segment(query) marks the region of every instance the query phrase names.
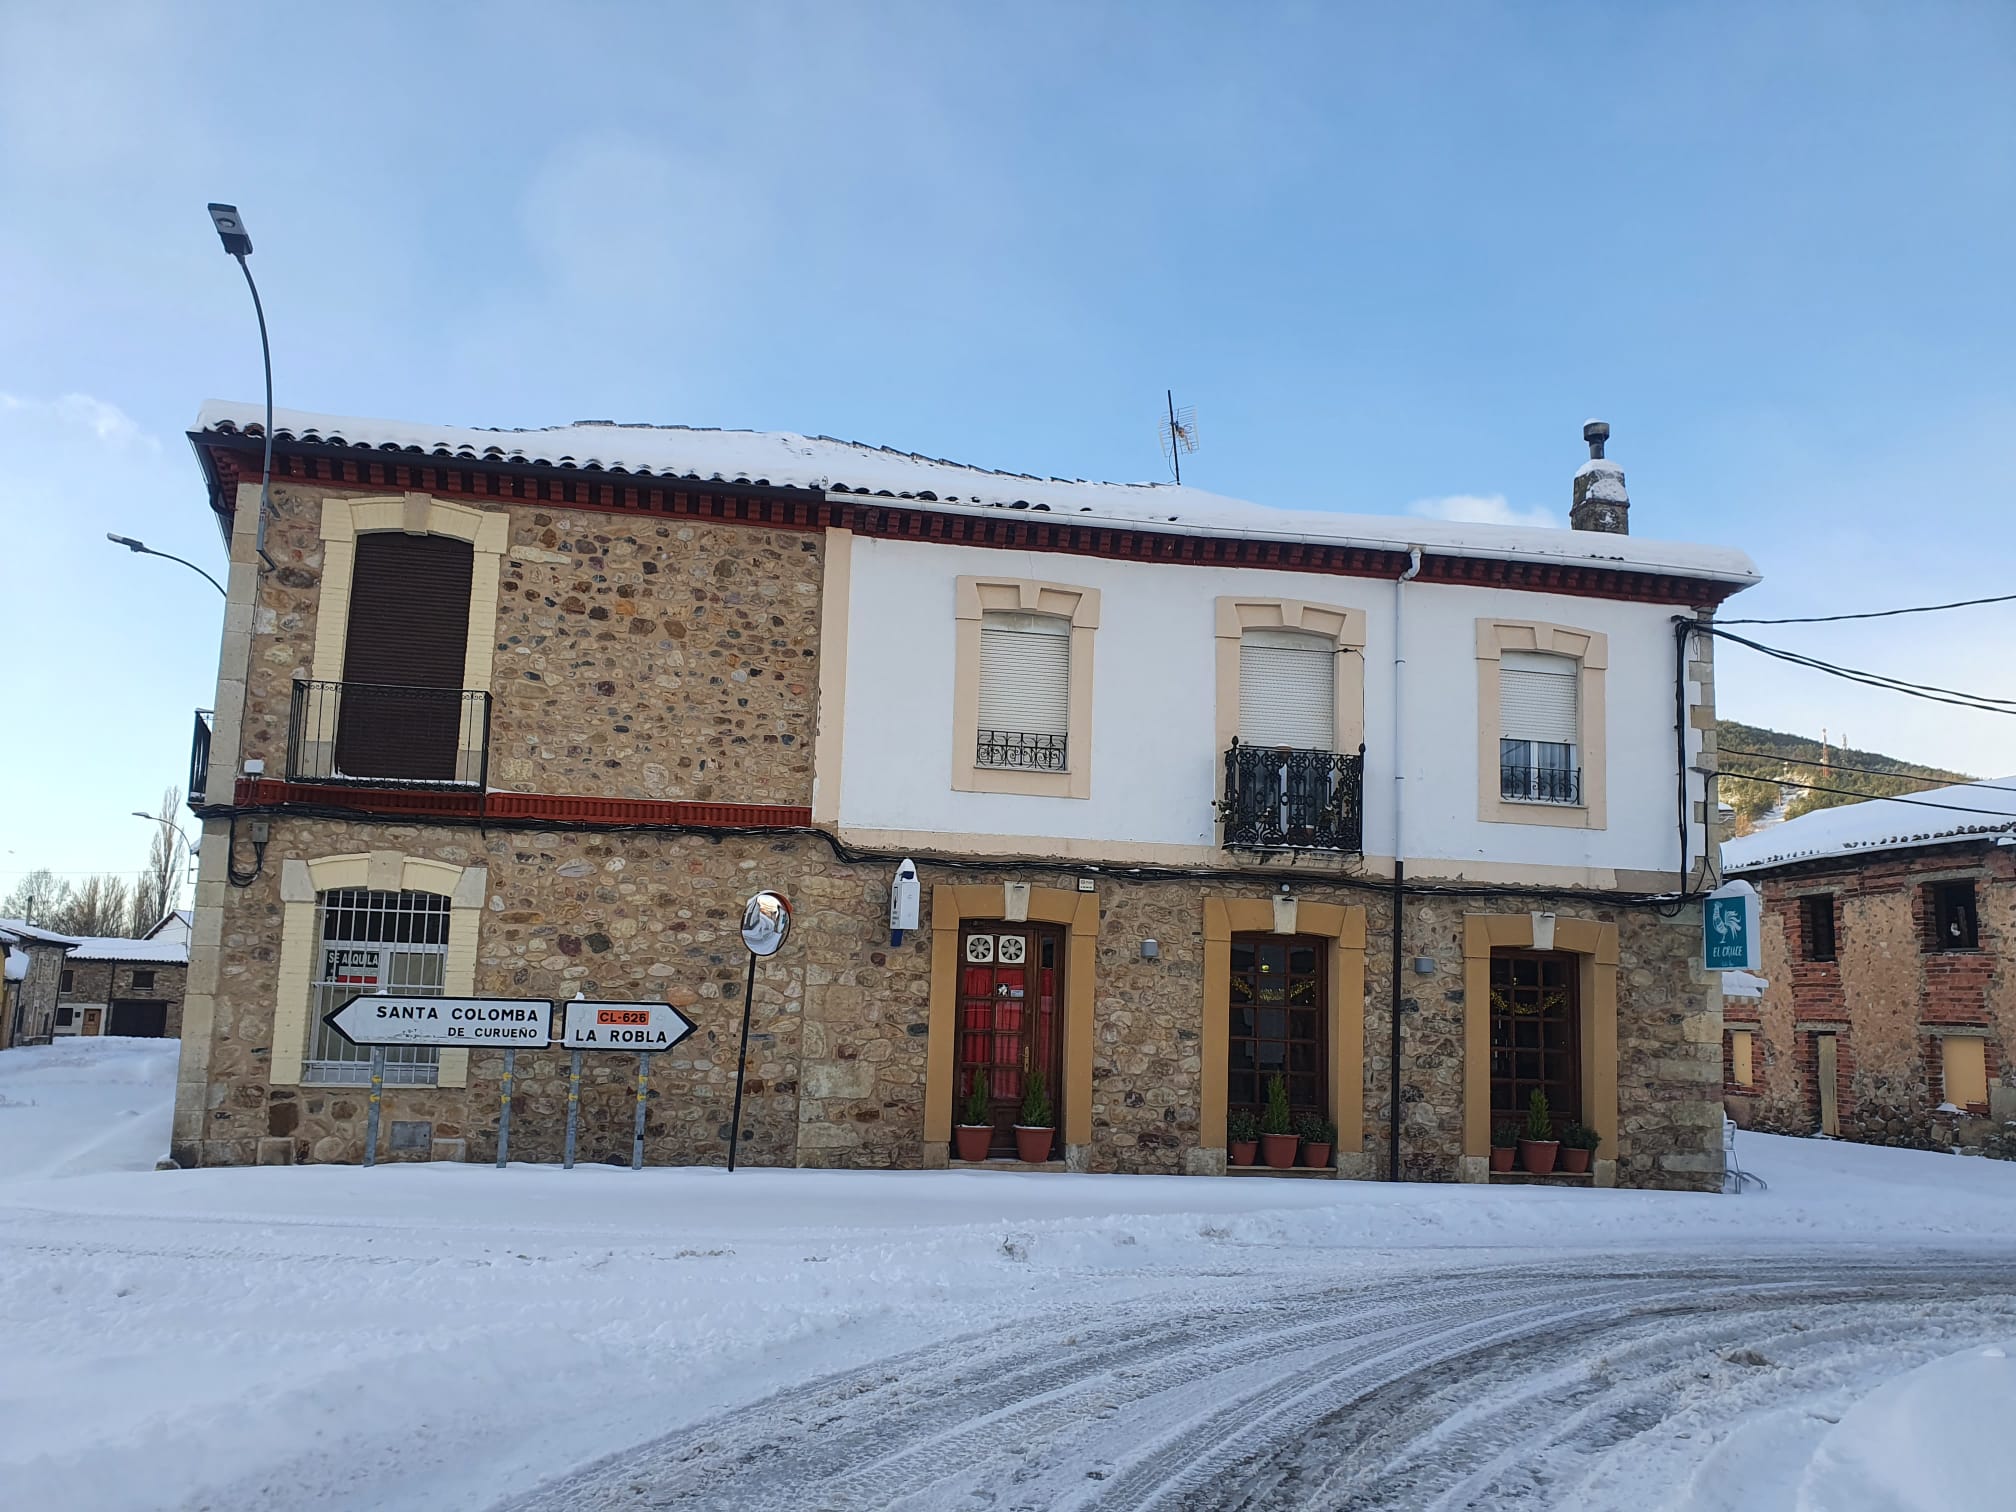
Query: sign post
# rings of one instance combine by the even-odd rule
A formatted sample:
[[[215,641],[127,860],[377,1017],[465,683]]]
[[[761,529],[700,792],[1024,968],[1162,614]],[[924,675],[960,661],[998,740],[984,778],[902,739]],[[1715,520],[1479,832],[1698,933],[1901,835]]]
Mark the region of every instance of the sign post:
[[[1755,888],[1746,881],[1730,881],[1707,895],[1703,905],[1703,966],[1710,971],[1746,970],[1753,971],[1760,969],[1761,900]]]
[[[561,1044],[571,1051],[567,1129],[564,1166],[571,1169],[575,1151],[582,1052],[589,1050],[638,1050],[639,1062],[633,1140],[632,1168],[641,1170],[650,1056],[674,1047],[694,1032],[696,1026],[675,1008],[660,1002],[600,1002],[579,997],[565,1004]]]
[[[496,1164],[498,1169],[504,1169],[508,1162],[508,1151],[515,1071],[515,1049],[507,1048],[504,1053],[503,1073],[500,1085],[500,1116],[497,1159]]]
[[[367,1121],[367,1145],[362,1164],[368,1168],[374,1166],[378,1139],[385,1060],[384,1046],[375,1044],[372,1049]]]
[[[574,1166],[582,1063],[582,1052],[578,1049],[571,1052],[567,1100],[566,1128],[563,1161],[563,1169],[570,1169]]]
[[[508,1152],[510,1106],[515,1072],[515,1049],[542,1048],[551,1043],[552,1002],[548,1000],[395,996],[383,992],[353,996],[323,1016],[323,1022],[350,1044],[373,1050],[364,1166],[374,1166],[382,1098],[386,1046],[454,1048],[503,1047],[505,1059],[501,1098],[497,1165],[504,1167]]]
[[[748,1046],[757,960],[775,954],[783,945],[791,926],[791,909],[788,900],[779,893],[764,891],[752,896],[745,907],[741,931],[750,959],[745,985],[744,1002],[727,1168],[731,1174],[736,1168]]]

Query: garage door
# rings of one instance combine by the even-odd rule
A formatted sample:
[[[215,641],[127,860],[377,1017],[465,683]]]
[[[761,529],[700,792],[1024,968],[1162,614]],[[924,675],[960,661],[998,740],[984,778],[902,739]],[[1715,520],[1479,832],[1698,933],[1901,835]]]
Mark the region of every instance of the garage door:
[[[121,1000],[112,1002],[108,1033],[114,1036],[147,1037],[161,1037],[165,1035],[168,1004],[164,1001]]]

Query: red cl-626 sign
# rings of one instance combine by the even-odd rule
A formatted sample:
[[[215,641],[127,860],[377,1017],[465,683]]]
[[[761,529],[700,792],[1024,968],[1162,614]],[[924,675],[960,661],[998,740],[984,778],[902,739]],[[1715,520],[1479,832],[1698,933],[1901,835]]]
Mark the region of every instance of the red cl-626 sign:
[[[665,1003],[614,1003],[577,1000],[565,1004],[564,1032],[560,1043],[565,1048],[586,1050],[601,1049],[655,1052],[671,1049],[694,1031],[695,1026],[674,1008]]]

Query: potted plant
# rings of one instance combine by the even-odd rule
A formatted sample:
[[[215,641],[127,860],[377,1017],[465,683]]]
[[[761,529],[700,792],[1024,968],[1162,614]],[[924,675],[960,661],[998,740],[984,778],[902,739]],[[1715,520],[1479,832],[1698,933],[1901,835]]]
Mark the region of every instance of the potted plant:
[[[1267,1166],[1273,1169],[1288,1169],[1294,1166],[1299,1139],[1294,1130],[1293,1117],[1283,1076],[1277,1073],[1269,1078],[1266,1108],[1260,1120],[1262,1155]]]
[[[1314,1169],[1327,1169],[1330,1165],[1337,1134],[1336,1126],[1329,1120],[1313,1113],[1306,1113],[1297,1118],[1297,1131],[1302,1141],[1302,1161],[1306,1167]]]
[[[1039,1068],[1031,1068],[1025,1076],[1025,1089],[1015,1134],[1019,1159],[1029,1163],[1041,1163],[1049,1159],[1054,1138],[1054,1114],[1044,1072]]]
[[[1257,1155],[1259,1134],[1258,1121],[1250,1111],[1240,1110],[1229,1115],[1227,1122],[1228,1155],[1231,1164],[1237,1166],[1253,1166]]]
[[[1553,1133],[1552,1117],[1547,1097],[1536,1088],[1531,1095],[1522,1136],[1518,1142],[1520,1162],[1526,1172],[1538,1175],[1550,1174],[1554,1170],[1560,1146]]]
[[[987,1091],[987,1074],[984,1069],[975,1067],[971,1086],[964,1105],[962,1120],[954,1129],[957,1159],[968,1162],[986,1161],[989,1157],[993,1133],[990,1103]]]
[[[1493,1125],[1491,1138],[1490,1171],[1500,1173],[1513,1172],[1521,1125],[1514,1121],[1506,1120]]]
[[[1559,1159],[1563,1173],[1581,1174],[1589,1172],[1595,1151],[1600,1147],[1602,1137],[1599,1132],[1578,1122],[1571,1122],[1564,1131]]]

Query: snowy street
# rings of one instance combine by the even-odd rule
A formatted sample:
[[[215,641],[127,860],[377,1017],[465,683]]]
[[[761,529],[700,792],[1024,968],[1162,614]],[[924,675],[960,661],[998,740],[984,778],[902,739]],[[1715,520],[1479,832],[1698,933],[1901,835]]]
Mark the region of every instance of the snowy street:
[[[154,1173],[173,1085],[173,1043],[81,1040],[0,1055],[0,1251],[11,1284],[0,1298],[0,1503],[68,1508],[448,1507],[1803,1507],[1844,1512],[1960,1504],[2016,1474],[2006,1423],[2016,1407],[2016,1323],[2016,1166],[1979,1160],[1745,1135],[1741,1151],[1772,1189],[1736,1198],[1515,1188],[1395,1187],[1309,1181],[879,1173],[393,1165]]]

